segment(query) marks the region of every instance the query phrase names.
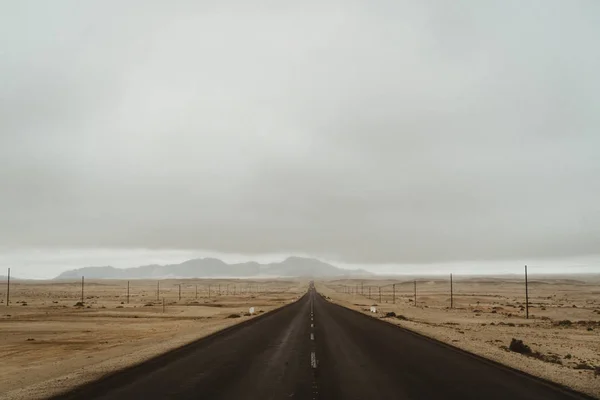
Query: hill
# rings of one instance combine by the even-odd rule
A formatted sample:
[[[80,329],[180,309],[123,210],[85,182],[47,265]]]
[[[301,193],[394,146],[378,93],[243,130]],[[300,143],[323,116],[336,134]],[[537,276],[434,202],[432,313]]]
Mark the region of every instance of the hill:
[[[90,279],[149,279],[182,278],[234,277],[245,278],[267,276],[272,277],[276,276],[287,277],[320,277],[363,276],[372,274],[364,270],[349,270],[340,268],[316,259],[299,257],[290,257],[281,262],[266,264],[260,264],[256,262],[250,262],[234,264],[228,264],[219,259],[213,258],[192,259],[179,264],[163,265],[149,265],[123,269],[110,266],[87,267],[66,271],[54,279],[74,279],[83,276]]]

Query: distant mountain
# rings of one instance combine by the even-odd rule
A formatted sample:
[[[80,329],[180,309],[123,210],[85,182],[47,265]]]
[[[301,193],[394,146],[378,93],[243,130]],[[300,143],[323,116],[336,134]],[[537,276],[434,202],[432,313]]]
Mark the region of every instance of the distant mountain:
[[[240,277],[238,278],[269,276],[294,277],[332,277],[373,275],[365,270],[350,270],[339,268],[316,259],[297,257],[290,257],[280,263],[261,264],[254,262],[250,262],[234,264],[228,264],[218,259],[213,258],[193,259],[178,264],[166,265],[149,265],[122,269],[109,266],[87,267],[66,271],[54,279],[72,279],[84,277],[91,279],[136,279],[181,278],[224,277]]]

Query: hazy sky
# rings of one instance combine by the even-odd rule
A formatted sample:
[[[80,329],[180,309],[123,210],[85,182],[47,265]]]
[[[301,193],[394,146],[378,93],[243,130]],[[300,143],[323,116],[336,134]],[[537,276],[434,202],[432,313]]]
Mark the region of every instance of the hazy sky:
[[[600,253],[600,4],[597,0],[461,1],[167,1],[0,1],[0,246],[7,248],[133,248],[195,250],[252,255],[298,253],[324,257],[351,264],[426,263],[481,259],[523,259],[529,257],[566,257]]]

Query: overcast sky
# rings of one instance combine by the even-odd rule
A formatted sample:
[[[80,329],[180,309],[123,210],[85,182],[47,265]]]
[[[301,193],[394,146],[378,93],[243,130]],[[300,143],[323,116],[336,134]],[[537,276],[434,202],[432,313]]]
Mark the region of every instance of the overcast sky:
[[[595,0],[463,1],[175,1],[0,1],[0,245],[5,249],[34,248],[138,248],[244,254],[308,254],[350,264],[395,264],[578,256],[600,253],[600,2]]]

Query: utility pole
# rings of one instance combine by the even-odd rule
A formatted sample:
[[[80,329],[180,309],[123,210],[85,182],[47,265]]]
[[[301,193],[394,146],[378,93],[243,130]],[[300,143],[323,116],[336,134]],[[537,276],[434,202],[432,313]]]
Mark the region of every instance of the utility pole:
[[[163,310],[163,314],[165,311],[165,301],[164,296],[162,300]]]
[[[381,294],[381,286],[379,286],[379,301],[380,305],[382,301]]]
[[[364,295],[364,282],[361,281],[361,295],[365,296]]]
[[[212,297],[211,296],[211,286],[209,283],[208,288],[208,298]]]
[[[196,283],[195,288],[195,298],[197,301],[198,297],[198,288]]]
[[[7,285],[7,299],[6,304],[7,308],[9,306],[10,296],[10,268],[8,268]]]
[[[451,300],[451,304],[450,308],[453,308],[453,277],[451,272],[450,277],[450,284]]]
[[[81,303],[84,303],[84,276],[82,276],[81,291]]]
[[[127,304],[129,304],[130,294],[130,281],[128,281],[127,284]]]
[[[181,284],[179,284],[179,301],[181,301]]]
[[[369,299],[371,299],[371,287],[370,286],[368,287],[369,293]]]
[[[393,304],[395,304],[395,298],[396,300],[395,291],[395,285],[397,284],[393,284]]]
[[[160,288],[159,284],[160,286],[160,281],[157,281],[157,301],[160,301],[159,294]]]
[[[526,319],[530,318],[529,317],[529,311],[528,292],[528,282],[527,265],[525,265],[525,282],[526,300]]]
[[[417,283],[415,279],[414,282],[414,304],[416,308],[417,302]]]

